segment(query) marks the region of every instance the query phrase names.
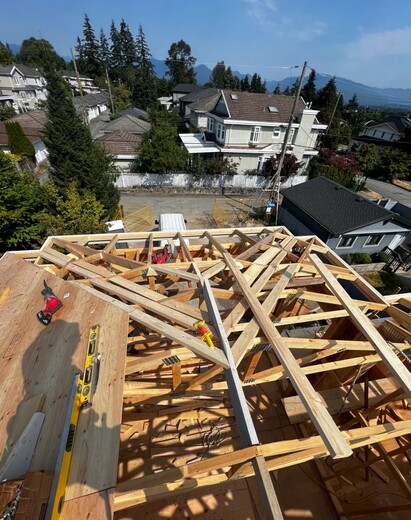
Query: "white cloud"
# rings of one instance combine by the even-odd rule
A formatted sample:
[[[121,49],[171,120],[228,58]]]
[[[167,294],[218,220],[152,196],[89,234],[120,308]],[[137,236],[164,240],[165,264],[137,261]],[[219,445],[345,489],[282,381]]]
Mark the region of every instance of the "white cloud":
[[[411,52],[411,26],[402,28],[378,32],[361,34],[357,40],[349,44],[346,50],[348,57],[354,59],[360,59],[367,60],[385,56],[404,55],[409,55]]]
[[[248,15],[255,20],[257,24],[262,25],[270,25],[272,22],[269,17],[273,12],[277,11],[277,0],[244,0],[249,6],[248,11]]]

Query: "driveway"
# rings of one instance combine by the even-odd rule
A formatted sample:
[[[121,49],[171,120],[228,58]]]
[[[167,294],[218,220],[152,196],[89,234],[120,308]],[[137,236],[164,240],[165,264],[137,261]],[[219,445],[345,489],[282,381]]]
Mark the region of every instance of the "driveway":
[[[382,198],[388,198],[399,202],[407,206],[411,206],[411,192],[392,184],[390,184],[372,179],[367,179],[366,188],[367,188],[380,194]]]
[[[121,199],[120,204],[122,204],[125,216],[148,205],[152,207],[153,229],[155,226],[154,221],[158,219],[160,213],[182,213],[187,221],[187,229],[199,229],[216,228],[216,223],[213,218],[213,213],[216,201],[223,205],[228,212],[233,205],[243,209],[247,212],[253,205],[258,197],[261,195],[257,202],[259,205],[263,205],[263,198],[265,199],[267,195],[265,193],[255,194],[249,197],[236,195],[228,196],[186,193],[187,194],[171,194],[155,192],[147,192],[145,193],[121,193]]]

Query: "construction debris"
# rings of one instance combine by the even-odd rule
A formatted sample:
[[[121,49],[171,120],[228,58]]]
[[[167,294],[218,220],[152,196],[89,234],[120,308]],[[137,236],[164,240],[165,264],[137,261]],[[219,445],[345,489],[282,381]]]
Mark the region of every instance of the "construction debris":
[[[45,413],[42,432],[33,440],[35,451],[23,480],[37,471],[54,472],[73,378],[84,366],[89,328],[97,321],[100,325],[99,351],[101,355],[99,381],[92,408],[81,411],[61,518],[76,519],[89,510],[94,518],[123,518],[122,513],[148,518],[161,509],[177,519],[176,505],[202,497],[202,505],[190,505],[192,516],[227,507],[213,518],[236,514],[238,518],[283,518],[285,509],[302,507],[314,517],[339,518],[394,512],[397,519],[408,518],[411,507],[410,447],[411,419],[410,408],[411,294],[381,295],[316,237],[295,237],[284,227],[250,228],[137,233],[50,237],[39,250],[6,254],[0,262],[0,288],[6,296],[0,305],[1,354],[9,366],[0,370],[6,389],[0,400],[0,439],[6,447],[0,465],[8,459],[34,413]],[[44,277],[64,304],[46,329],[27,315],[40,304],[39,291]],[[292,485],[309,478],[309,485],[328,492],[333,509],[321,498],[314,502],[297,487],[291,496],[282,490],[282,476],[300,470]],[[168,263],[156,263],[153,254],[159,241],[168,241]],[[228,492],[237,494],[230,510],[227,504]],[[239,480],[247,478],[248,489]]]

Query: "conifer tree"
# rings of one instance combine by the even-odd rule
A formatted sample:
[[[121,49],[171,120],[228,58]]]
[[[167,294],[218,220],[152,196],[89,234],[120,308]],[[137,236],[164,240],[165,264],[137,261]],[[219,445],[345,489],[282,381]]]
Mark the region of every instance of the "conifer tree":
[[[10,48],[6,42],[5,46],[0,40],[0,65],[8,65],[13,63],[13,59],[14,57],[12,52]]]
[[[191,47],[183,40],[173,43],[170,47],[168,53],[168,58],[164,61],[169,70],[166,74],[169,76],[174,86],[180,83],[187,83],[196,84],[196,74],[193,67],[195,65],[196,59],[191,54]]]
[[[46,75],[48,90],[47,109],[48,119],[44,131],[44,140],[49,153],[50,171],[50,176],[61,193],[65,193],[72,182],[76,182],[79,190],[86,190],[95,195],[96,199],[102,203],[105,209],[107,219],[115,213],[119,199],[119,193],[114,184],[117,172],[112,159],[98,144],[93,143],[89,129],[75,111],[73,103],[64,83],[55,72],[48,71]]]
[[[216,64],[212,71],[211,76],[210,74],[209,86],[213,88],[217,88],[221,89],[225,88],[226,67],[224,61],[221,61]]]
[[[306,102],[309,103],[314,103],[316,98],[316,88],[315,84],[316,76],[316,70],[312,69],[308,78],[307,81],[303,87],[301,91],[301,95]]]
[[[102,28],[101,27],[100,34],[100,60],[102,67],[104,70],[109,67],[110,59],[110,49],[109,45],[108,40]]]
[[[254,93],[266,93],[266,85],[265,80],[263,84],[260,74],[255,73],[252,77],[250,87],[250,91]]]
[[[29,158],[33,161],[35,160],[35,150],[31,142],[24,132],[19,122],[13,121],[5,121],[5,126],[8,137],[8,144],[12,153],[18,155]]]
[[[246,75],[241,81],[241,86],[240,84],[241,91],[245,92],[249,92],[250,90],[250,84],[248,75]]]
[[[89,74],[92,78],[101,77],[102,73],[100,51],[100,47],[99,42],[96,37],[89,18],[85,13],[83,28],[82,50],[83,56],[82,56],[84,65],[82,71],[80,72]]]
[[[278,82],[273,92],[274,95],[280,95],[281,93],[281,91],[279,83]]]
[[[136,54],[136,67],[134,81],[134,87],[132,95],[132,99],[135,106],[144,110],[147,110],[155,105],[157,97],[157,80],[154,72],[154,68],[151,59],[151,55],[145,36],[142,26],[140,24],[135,44]]]
[[[31,67],[38,68],[42,70],[48,66],[52,66],[56,70],[61,70],[65,68],[66,64],[65,60],[58,55],[51,43],[44,39],[38,39],[31,37],[23,41],[19,52],[16,58],[17,62],[27,65]]]
[[[111,44],[110,48],[111,58],[110,68],[111,76],[113,80],[118,80],[121,69],[123,65],[122,50],[121,39],[120,34],[118,30],[115,25],[114,21],[112,20],[110,28],[110,36]]]

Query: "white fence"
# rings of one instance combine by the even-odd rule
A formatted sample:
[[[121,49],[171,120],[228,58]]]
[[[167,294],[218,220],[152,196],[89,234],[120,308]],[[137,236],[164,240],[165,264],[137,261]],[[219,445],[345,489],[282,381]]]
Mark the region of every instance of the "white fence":
[[[148,188],[153,187],[190,188],[239,188],[262,189],[268,187],[269,183],[269,178],[255,175],[250,176],[238,174],[234,175],[209,175],[197,178],[191,174],[181,174],[177,173],[173,174],[137,173],[126,173],[122,172],[116,182],[117,188],[126,188],[143,187]],[[290,187],[305,182],[309,177],[305,175],[292,177],[282,184],[282,188]]]

